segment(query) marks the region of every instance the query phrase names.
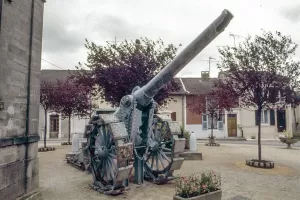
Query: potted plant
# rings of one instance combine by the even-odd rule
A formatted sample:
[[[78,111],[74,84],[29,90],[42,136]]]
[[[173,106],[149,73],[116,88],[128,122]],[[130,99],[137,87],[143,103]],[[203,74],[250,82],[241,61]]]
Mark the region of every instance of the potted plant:
[[[189,144],[190,136],[190,132],[186,130],[185,130],[183,126],[181,126],[181,131],[182,137],[186,139],[185,142],[185,149],[189,149],[190,148]]]
[[[188,177],[181,177],[176,179],[175,182],[175,195],[173,196],[173,200],[183,200],[187,199],[194,200],[221,200],[222,197],[221,182],[220,174],[215,172],[216,171],[206,171],[208,172],[203,172],[199,175],[200,174],[194,174]]]
[[[287,147],[288,149],[291,148],[291,144],[297,143],[298,141],[298,139],[292,137],[290,133],[288,132],[290,131],[285,131],[284,129],[284,133],[285,137],[279,137],[280,141],[283,143],[287,144]]]

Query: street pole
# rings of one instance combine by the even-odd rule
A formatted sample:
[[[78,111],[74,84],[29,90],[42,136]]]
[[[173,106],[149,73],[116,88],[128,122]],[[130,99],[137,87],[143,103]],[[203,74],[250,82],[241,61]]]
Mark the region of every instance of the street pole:
[[[114,42],[115,45],[117,45],[117,43],[122,43],[122,41],[117,41],[117,39],[118,38],[114,37],[114,41],[105,41],[108,42]]]
[[[234,43],[235,48],[236,47],[236,43],[235,42],[236,38],[242,37],[242,36],[231,33],[228,34],[230,35],[228,36],[233,37]]]

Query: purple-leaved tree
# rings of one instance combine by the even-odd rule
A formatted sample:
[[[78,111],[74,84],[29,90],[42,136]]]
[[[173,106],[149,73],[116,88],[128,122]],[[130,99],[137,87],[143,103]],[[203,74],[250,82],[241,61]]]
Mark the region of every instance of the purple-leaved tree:
[[[219,88],[217,84],[216,84],[210,88],[207,92],[203,93],[198,92],[191,97],[191,101],[188,102],[187,106],[190,111],[196,114],[201,115],[205,115],[206,117],[210,117],[211,121],[211,133],[209,137],[210,139],[214,139],[213,132],[213,125],[214,120],[219,120],[224,115],[225,111],[229,111],[232,108],[236,107],[238,104],[237,98],[230,94],[229,94],[227,90],[223,90]]]
[[[46,144],[47,128],[47,112],[55,107],[56,92],[55,89],[55,82],[48,80],[43,80],[41,81],[40,96],[40,103],[44,110],[45,116],[44,135],[44,148],[46,148]]]
[[[282,35],[280,32],[273,33],[264,31],[261,35],[257,35],[253,38],[250,36],[243,42],[236,47],[226,47],[219,49],[221,60],[219,67],[225,74],[224,78],[220,80],[220,87],[232,95],[239,97],[239,102],[241,107],[247,107],[255,110],[258,129],[258,161],[261,162],[261,117],[262,111],[273,109],[270,111],[274,112],[273,108],[281,107],[291,103],[295,104],[294,91],[299,88],[300,63],[293,60],[297,46],[290,37]],[[280,99],[285,101],[279,101]]]
[[[57,113],[61,113],[63,118],[68,118],[68,125],[69,129],[68,138],[68,142],[70,142],[71,130],[71,118],[74,114],[75,115],[79,117],[89,116],[91,111],[91,91],[89,87],[75,84],[71,79],[67,78],[68,79],[58,79],[55,86],[57,93],[56,91],[55,100],[55,104],[53,108]]]
[[[99,46],[92,42],[90,43],[87,39],[85,46],[88,51],[87,63],[83,66],[80,62],[78,67],[79,71],[73,74],[71,78],[75,79],[77,83],[94,89],[92,94],[98,95],[113,106],[118,106],[122,97],[126,95],[131,94],[132,90],[135,86],[143,86],[148,82],[162,69],[175,57],[177,49],[178,48],[171,44],[165,45],[162,40],[152,41],[146,38],[142,38],[134,41],[125,41],[118,45],[108,43],[104,46]],[[159,92],[153,99],[161,106],[167,103],[173,98],[168,98],[171,91],[176,91],[180,88],[174,80],[161,90]]]

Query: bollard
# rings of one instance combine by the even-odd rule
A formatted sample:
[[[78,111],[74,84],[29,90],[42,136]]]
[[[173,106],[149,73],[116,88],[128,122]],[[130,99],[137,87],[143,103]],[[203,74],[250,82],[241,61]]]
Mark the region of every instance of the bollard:
[[[197,141],[195,133],[193,131],[190,136],[190,141],[189,139],[190,147],[190,152],[197,152],[197,144],[196,139]]]
[[[72,137],[72,151],[66,154],[66,158],[70,158],[75,156],[79,154],[80,153],[79,148],[79,137],[77,133],[74,133]]]
[[[73,134],[72,141],[72,152],[79,152],[79,137],[77,133],[76,132]]]

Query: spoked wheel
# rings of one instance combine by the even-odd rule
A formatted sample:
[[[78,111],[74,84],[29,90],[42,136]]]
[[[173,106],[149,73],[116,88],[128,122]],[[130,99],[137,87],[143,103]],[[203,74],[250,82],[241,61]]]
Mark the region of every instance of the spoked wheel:
[[[115,146],[113,145],[113,141],[110,133],[107,131],[105,126],[101,126],[98,130],[98,134],[94,136],[95,140],[95,144],[96,145],[92,146],[91,153],[91,166],[94,170],[96,174],[97,177],[99,177],[99,182],[100,180],[103,185],[109,186],[107,185],[113,185],[113,181],[118,167],[117,166],[116,156],[115,151]]]
[[[156,119],[153,119],[153,132],[151,132],[148,138],[146,150],[144,156],[145,175],[150,177],[147,178],[152,178],[155,183],[160,184],[167,182],[167,175],[169,171],[172,164],[172,145],[173,141],[168,126],[168,122]]]
[[[94,130],[95,132],[91,138],[90,141],[89,154],[90,152],[90,165],[94,180],[92,187],[98,191],[109,194],[116,194],[121,193],[124,189],[124,185],[117,181],[116,177],[118,173],[118,164],[116,148],[115,143],[111,134],[106,126],[102,125]]]
[[[117,119],[110,115],[101,115],[97,120],[92,122],[92,126],[91,130],[87,131],[88,136],[87,151],[90,162],[89,166],[90,166],[94,181],[90,186],[95,190],[107,194],[113,194],[113,195],[122,193],[125,189],[127,185],[127,181],[130,173],[132,169],[132,165],[128,165],[128,161],[132,158],[133,145],[129,142],[129,138],[125,128],[125,124]]]

